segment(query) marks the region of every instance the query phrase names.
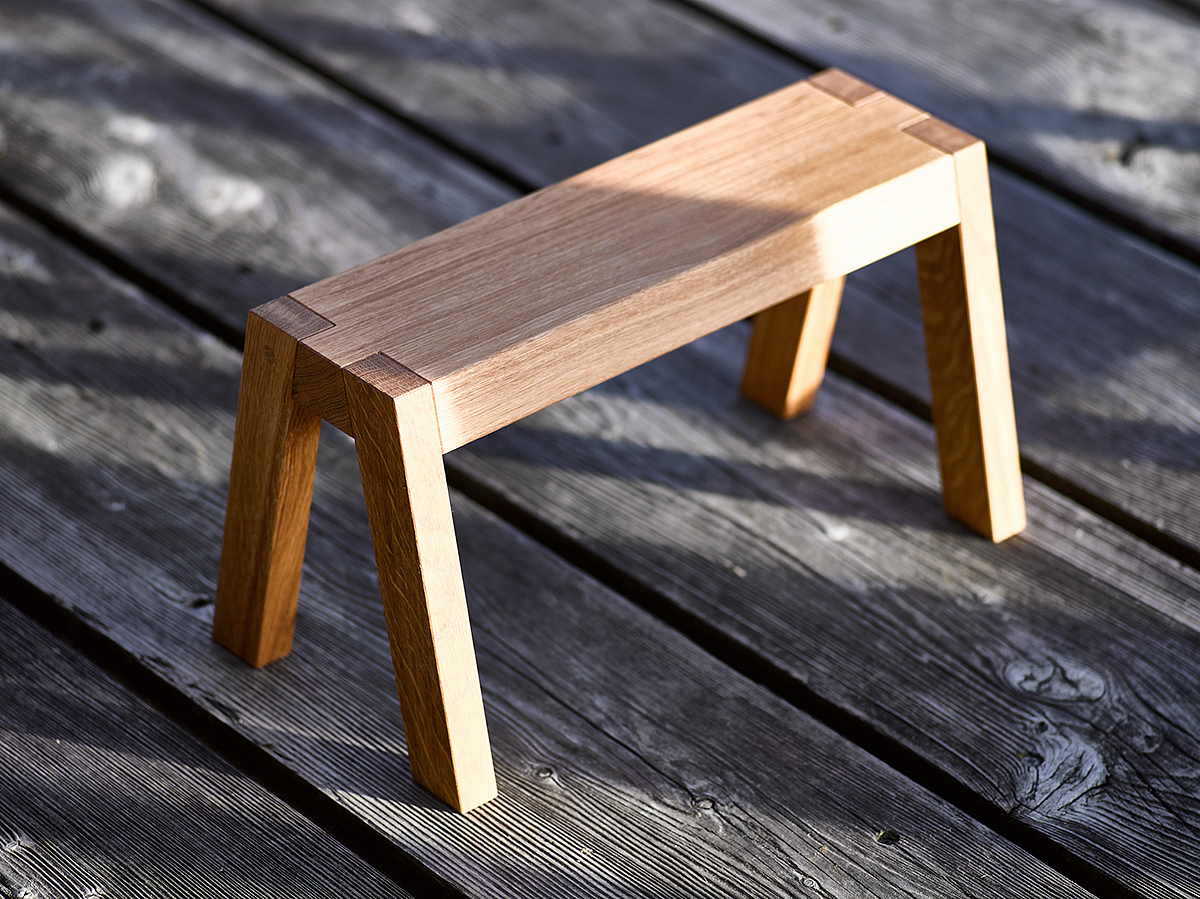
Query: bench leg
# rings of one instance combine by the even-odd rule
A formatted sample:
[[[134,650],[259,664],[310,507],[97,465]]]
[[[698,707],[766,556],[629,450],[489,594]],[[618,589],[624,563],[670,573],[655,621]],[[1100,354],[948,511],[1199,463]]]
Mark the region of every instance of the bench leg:
[[[295,323],[294,302],[283,298],[249,313],[213,630],[215,640],[257,668],[287,654],[291,646],[319,435],[319,419],[293,399],[292,384],[297,338],[286,328]]]
[[[466,811],[496,796],[496,787],[449,501],[432,389],[428,382],[381,354],[347,366],[344,372],[347,402],[355,439],[414,779],[459,810]]]
[[[823,378],[845,278],[839,278],[819,285],[800,295],[755,314],[742,384],[743,395],[784,419],[789,419],[810,408]]]
[[[917,244],[916,251],[932,397],[932,407],[946,510],[953,517],[998,542],[1022,530],[1026,524],[985,151],[982,143],[976,142],[954,153],[961,219],[960,224]]]

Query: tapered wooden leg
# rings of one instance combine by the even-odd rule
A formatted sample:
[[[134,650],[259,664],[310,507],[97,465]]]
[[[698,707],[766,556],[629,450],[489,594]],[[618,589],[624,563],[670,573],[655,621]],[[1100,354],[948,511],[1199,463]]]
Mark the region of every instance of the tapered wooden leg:
[[[462,812],[495,797],[496,787],[446,483],[432,388],[428,382],[380,353],[345,368],[346,398],[355,439],[414,779]]]
[[[742,394],[784,419],[792,418],[811,407],[824,374],[845,279],[839,278],[819,285],[800,295],[755,314],[742,385]]]
[[[1022,530],[1026,524],[985,151],[982,142],[973,141],[950,148],[955,160],[961,219],[959,225],[919,243],[916,250],[932,396],[932,409],[947,513],[997,542]]]
[[[328,322],[286,296],[252,311],[249,315],[241,382],[213,632],[215,640],[258,668],[288,653],[291,645],[319,436],[319,419],[294,400],[292,386],[297,340],[330,326]]]

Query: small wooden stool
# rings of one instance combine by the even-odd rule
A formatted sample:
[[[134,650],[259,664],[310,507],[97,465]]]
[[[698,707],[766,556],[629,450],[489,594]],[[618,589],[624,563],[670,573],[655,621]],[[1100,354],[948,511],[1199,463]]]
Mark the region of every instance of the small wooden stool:
[[[1024,528],[1024,511],[984,146],[981,142],[839,71],[832,69],[363,265],[256,308],[249,315],[214,628],[214,639],[257,667],[290,651],[321,417],[355,439],[415,780],[463,812],[490,799],[496,789],[441,454],[742,318],[755,314],[742,391],[782,417],[808,408],[823,374],[845,274],[912,244],[916,249],[944,499],[949,514],[997,541]]]

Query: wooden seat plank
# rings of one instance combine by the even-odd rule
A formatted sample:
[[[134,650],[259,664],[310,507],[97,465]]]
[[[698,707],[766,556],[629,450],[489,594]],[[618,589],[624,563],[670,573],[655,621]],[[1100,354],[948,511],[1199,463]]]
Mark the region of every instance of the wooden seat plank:
[[[952,227],[959,219],[952,157],[907,129],[925,115],[888,96],[856,107],[805,81],[428,238],[290,294],[334,325],[304,340],[304,345],[341,368],[380,351],[433,383],[444,447],[449,450],[716,329]]]
[[[82,622],[117,643],[210,716],[213,728],[232,728],[297,774],[297,789],[325,793],[463,893],[478,894],[591,896],[653,893],[726,896],[733,891],[889,896],[918,892],[968,896],[984,881],[995,896],[1084,896],[1088,893],[710,656],[470,502],[455,496],[455,511],[502,797],[467,816],[457,815],[410,782],[387,662],[389,656],[351,448],[332,431],[319,469],[294,656],[258,673],[212,643],[208,633],[224,498],[223,468],[231,450],[238,355],[7,214],[0,220],[6,254],[0,315],[6,360],[0,458],[0,521],[22,521],[22,527],[0,529],[0,560]]]
[[[155,896],[178,897],[241,895],[326,898],[338,883],[354,882],[356,894],[377,897],[411,896],[211,750],[203,746],[1,599],[0,624],[6,639],[0,669],[6,695],[0,709],[0,890],[7,896],[48,897]]]

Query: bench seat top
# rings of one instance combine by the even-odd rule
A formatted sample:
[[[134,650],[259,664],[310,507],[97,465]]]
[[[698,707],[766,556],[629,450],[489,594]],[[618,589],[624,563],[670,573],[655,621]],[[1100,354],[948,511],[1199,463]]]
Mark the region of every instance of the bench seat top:
[[[959,219],[951,151],[972,140],[919,110],[833,69],[790,86],[290,295],[333,325],[302,341],[309,354],[340,368],[380,352],[432,383],[443,445],[447,451],[715,330],[955,225]]]

